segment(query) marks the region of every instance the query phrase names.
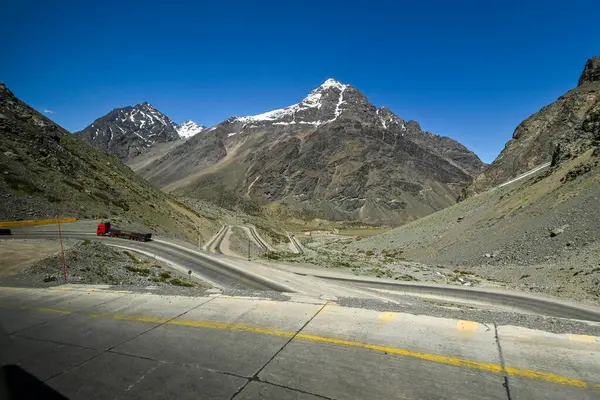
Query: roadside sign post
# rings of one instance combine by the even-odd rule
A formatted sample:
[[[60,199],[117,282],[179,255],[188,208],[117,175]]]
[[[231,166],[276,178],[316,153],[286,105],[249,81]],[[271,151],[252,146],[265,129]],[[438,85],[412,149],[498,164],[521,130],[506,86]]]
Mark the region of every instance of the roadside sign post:
[[[250,238],[248,238],[248,261],[252,260],[251,259],[250,254],[251,249],[251,245]]]

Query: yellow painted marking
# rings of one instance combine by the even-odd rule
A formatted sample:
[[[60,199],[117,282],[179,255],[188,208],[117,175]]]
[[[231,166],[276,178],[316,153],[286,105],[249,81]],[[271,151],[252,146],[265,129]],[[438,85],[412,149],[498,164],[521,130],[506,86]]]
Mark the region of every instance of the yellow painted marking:
[[[569,340],[571,341],[584,343],[588,343],[593,344],[597,342],[597,340],[595,336],[573,334],[569,336]]]
[[[143,322],[160,323],[158,324],[166,323],[170,318],[161,317],[147,316],[126,315],[120,314],[115,314],[113,315],[100,315],[100,316],[119,320],[134,321],[139,322]]]
[[[446,365],[450,365],[499,374],[507,373],[508,375],[584,389],[589,389],[600,392],[600,383],[589,383],[579,379],[571,378],[550,373],[519,368],[507,366],[503,369],[500,365],[448,356],[426,353],[410,350],[329,337],[273,329],[244,324],[212,321],[177,319],[162,317],[135,315],[113,314],[89,314],[82,314],[92,317],[100,317],[126,321],[148,322],[199,328],[226,330],[240,332],[247,332],[288,338],[292,337],[296,340],[329,344],[348,347],[366,349],[378,352],[428,361]],[[42,311],[65,313],[70,315],[71,311],[49,308],[19,307],[35,309]],[[468,330],[473,330],[474,323],[470,321],[459,321],[467,323],[462,325]]]
[[[474,335],[477,329],[479,324],[477,322],[465,320],[459,320],[457,323],[457,329],[460,333],[461,335],[465,336],[470,337]]]
[[[76,218],[61,218],[59,219],[33,220],[15,221],[0,221],[0,228],[8,228],[26,226],[42,225],[46,224],[67,223],[71,223],[76,222]]]
[[[505,367],[506,373],[509,375],[521,377],[533,380],[540,380],[580,388],[585,388],[600,389],[600,385],[596,384],[589,384],[586,382],[578,379],[570,378],[549,373],[518,368],[510,367]]]
[[[64,314],[72,314],[73,312],[68,310],[51,308],[37,308],[38,311],[49,312]]]
[[[381,321],[386,322],[391,322],[397,315],[397,313],[395,312],[383,312],[379,315],[378,319]]]
[[[294,336],[295,332],[283,331],[243,324],[235,323],[228,323],[212,321],[191,320],[175,319],[176,320],[169,321],[168,324],[192,327],[196,327],[228,330],[242,332],[249,332],[274,336],[286,337],[290,337]]]

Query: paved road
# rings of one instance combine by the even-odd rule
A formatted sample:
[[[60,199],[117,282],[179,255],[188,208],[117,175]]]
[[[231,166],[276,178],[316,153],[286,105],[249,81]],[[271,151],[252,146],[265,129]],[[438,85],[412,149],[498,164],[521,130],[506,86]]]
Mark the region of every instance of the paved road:
[[[65,238],[95,238],[110,244],[129,247],[134,250],[148,252],[156,255],[186,270],[192,270],[195,275],[221,288],[270,290],[282,292],[293,292],[315,297],[349,297],[373,299],[396,303],[406,302],[404,294],[442,298],[455,298],[463,301],[497,305],[508,308],[563,318],[600,321],[600,310],[593,307],[534,294],[446,285],[401,283],[391,280],[360,277],[345,273],[278,265],[276,269],[259,263],[230,257],[210,255],[190,246],[161,239],[146,243],[103,237],[83,232],[67,230],[63,232]],[[38,238],[55,237],[56,233],[48,229],[42,230],[24,228],[15,231],[14,238]],[[227,231],[223,230],[221,235],[213,242],[217,244]]]
[[[570,304],[566,302],[544,297],[534,296],[523,293],[510,293],[505,291],[499,292],[491,290],[480,290],[476,291],[459,286],[439,285],[398,285],[397,283],[356,278],[329,276],[325,274],[316,274],[319,278],[344,283],[352,287],[357,287],[368,290],[381,291],[389,296],[424,295],[435,296],[439,298],[459,299],[466,303],[483,301],[484,303],[508,306],[515,309],[556,317],[592,321],[600,321],[600,308],[584,307],[580,304]]]
[[[0,362],[18,364],[51,387],[72,399],[187,399],[448,399],[598,399],[600,395],[600,337],[553,334],[509,326],[482,325],[474,322],[341,307],[331,302],[301,296],[288,302],[220,296],[190,298],[135,294],[73,286],[50,289],[26,289],[0,288],[0,322],[8,335],[1,338]]]
[[[103,243],[121,246],[155,255],[187,270],[192,270],[194,275],[218,287],[233,289],[245,289],[287,291],[293,291],[288,287],[247,272],[242,269],[231,268],[209,257],[202,257],[201,253],[182,246],[175,247],[170,243],[159,240],[155,240],[147,243],[107,237],[98,237],[94,234],[90,234],[66,230],[61,233],[65,239],[92,239],[102,241]],[[37,232],[33,229],[15,229],[12,237],[0,237],[0,239],[20,238],[24,239],[47,238],[56,238],[58,233],[46,230]]]

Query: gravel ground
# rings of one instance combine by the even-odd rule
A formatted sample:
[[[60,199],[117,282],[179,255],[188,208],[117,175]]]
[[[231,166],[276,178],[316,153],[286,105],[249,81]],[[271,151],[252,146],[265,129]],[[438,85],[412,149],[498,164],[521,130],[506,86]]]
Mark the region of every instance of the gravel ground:
[[[161,286],[191,286],[205,288],[209,287],[206,283],[195,280],[190,281],[188,277],[151,258],[131,252],[119,250],[105,245],[99,242],[86,240],[84,241],[67,241],[67,247],[65,251],[65,263],[67,267],[67,283],[78,284],[106,284],[130,287],[134,286],[145,287],[150,285]],[[0,285],[27,287],[49,287],[65,283],[63,279],[62,257],[59,253],[36,262],[10,275],[1,277]]]
[[[278,301],[287,301],[291,298],[283,293],[270,291],[246,290],[222,289],[199,287],[190,288],[182,287],[177,287],[166,285],[156,287],[131,287],[126,289],[135,293],[150,293],[158,295],[168,295],[192,297],[204,297],[214,295],[237,296],[244,297],[263,298]],[[118,290],[123,288],[121,287],[115,286],[108,289],[111,290]]]

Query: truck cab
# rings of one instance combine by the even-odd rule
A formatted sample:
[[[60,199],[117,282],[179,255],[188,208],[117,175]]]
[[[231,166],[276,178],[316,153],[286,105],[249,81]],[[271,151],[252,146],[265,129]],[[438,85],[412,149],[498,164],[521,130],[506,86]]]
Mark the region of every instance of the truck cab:
[[[111,225],[110,222],[106,222],[98,224],[96,233],[97,233],[98,236],[106,235],[109,233]]]

